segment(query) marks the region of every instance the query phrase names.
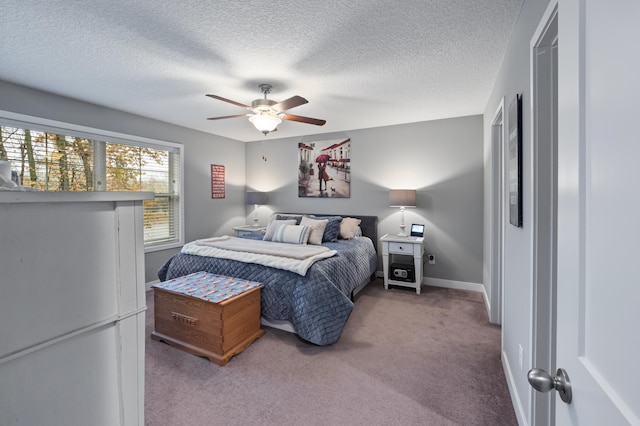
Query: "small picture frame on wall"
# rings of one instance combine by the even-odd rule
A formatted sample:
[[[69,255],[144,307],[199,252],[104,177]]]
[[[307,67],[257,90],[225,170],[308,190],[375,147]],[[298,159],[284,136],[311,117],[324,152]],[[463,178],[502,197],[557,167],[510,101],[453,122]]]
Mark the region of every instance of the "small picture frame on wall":
[[[517,227],[523,227],[522,202],[522,94],[517,94],[509,106],[508,115],[508,128],[509,132],[508,136],[509,148],[508,168],[509,198],[509,211],[510,223]]]

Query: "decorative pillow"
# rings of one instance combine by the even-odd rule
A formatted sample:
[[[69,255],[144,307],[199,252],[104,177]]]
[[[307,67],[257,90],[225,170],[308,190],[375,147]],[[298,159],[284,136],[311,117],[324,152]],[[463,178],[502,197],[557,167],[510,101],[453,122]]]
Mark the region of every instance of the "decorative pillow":
[[[362,221],[359,219],[351,218],[347,217],[342,220],[340,224],[340,237],[344,239],[351,239],[356,237],[356,233],[359,229],[359,225]],[[361,234],[361,229],[360,232]]]
[[[337,241],[340,231],[340,224],[342,220],[342,216],[314,216],[315,219],[327,219],[328,223],[324,231],[322,241],[325,242],[333,242]]]
[[[295,225],[296,221],[293,219],[289,220],[274,220],[270,222],[266,230],[263,240],[268,241],[272,241],[275,234],[277,230],[280,226],[287,225]]]
[[[304,214],[288,214],[276,213],[272,213],[269,217],[267,224],[267,228],[274,220],[289,220],[293,219],[296,220],[296,226],[300,221],[303,215]]]
[[[294,224],[299,225],[301,222],[301,218],[302,220],[303,215],[285,215],[277,214],[275,219],[278,220],[294,220],[297,222]]]
[[[304,216],[301,220],[300,225],[310,226],[311,230],[308,241],[309,244],[321,245],[322,241],[324,232],[326,227],[328,223],[328,219],[319,220],[317,219],[312,219]]]
[[[289,243],[294,244],[307,244],[308,239],[311,232],[311,227],[302,225],[280,225],[277,229],[272,241],[277,242]]]

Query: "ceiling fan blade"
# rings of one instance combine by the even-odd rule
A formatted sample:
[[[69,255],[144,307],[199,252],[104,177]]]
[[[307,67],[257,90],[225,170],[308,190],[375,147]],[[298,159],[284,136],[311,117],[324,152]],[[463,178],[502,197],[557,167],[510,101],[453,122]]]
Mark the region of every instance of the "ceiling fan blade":
[[[317,119],[313,118],[305,117],[297,115],[289,114],[285,114],[282,118],[285,120],[294,121],[321,126],[325,124],[326,120]]]
[[[289,109],[308,103],[308,100],[298,95],[292,97],[273,105],[272,108],[273,108],[280,112],[283,112]]]
[[[237,115],[224,116],[207,118],[207,120],[216,120],[232,118],[245,117],[247,117],[252,115],[254,114],[235,114]]]
[[[208,94],[206,96],[232,104],[248,110],[252,110],[252,107],[238,102],[221,97],[216,95]]]

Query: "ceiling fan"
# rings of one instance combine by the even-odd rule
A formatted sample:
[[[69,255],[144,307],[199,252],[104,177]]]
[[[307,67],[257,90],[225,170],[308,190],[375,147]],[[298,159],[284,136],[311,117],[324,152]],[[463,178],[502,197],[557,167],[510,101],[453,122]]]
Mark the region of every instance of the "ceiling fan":
[[[207,94],[206,96],[226,102],[230,103],[250,111],[250,113],[208,118],[208,120],[215,120],[242,117],[249,117],[249,121],[260,131],[266,136],[270,132],[277,131],[277,126],[284,120],[294,121],[321,126],[325,124],[326,120],[305,117],[286,113],[286,110],[308,103],[306,99],[297,95],[280,102],[275,101],[267,98],[267,95],[271,92],[272,86],[268,84],[260,84],[259,87],[264,95],[264,99],[257,99],[252,101],[251,106],[247,105],[215,95]]]

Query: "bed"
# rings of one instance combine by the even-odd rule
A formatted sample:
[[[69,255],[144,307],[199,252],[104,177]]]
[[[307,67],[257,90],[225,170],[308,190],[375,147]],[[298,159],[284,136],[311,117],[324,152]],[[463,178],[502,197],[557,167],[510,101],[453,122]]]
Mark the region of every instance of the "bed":
[[[279,265],[272,266],[268,263],[259,264],[255,258],[260,254],[238,253],[240,260],[234,256],[225,256],[230,250],[222,250],[216,244],[251,244],[250,240],[241,241],[233,237],[224,237],[201,240],[185,245],[182,251],[170,258],[158,272],[159,279],[163,281],[196,272],[203,271],[260,282],[264,284],[261,297],[262,321],[265,325],[297,333],[302,339],[317,345],[327,345],[335,343],[339,338],[353,309],[355,297],[375,276],[378,259],[376,250],[377,234],[377,217],[356,215],[311,215],[296,213],[273,213],[269,223],[275,220],[299,220],[303,215],[319,220],[327,219],[334,224],[345,217],[360,220],[355,238],[325,240],[327,233],[323,234],[323,241],[315,247],[326,252],[317,260],[313,261],[304,272],[281,269]],[[261,247],[270,245],[279,251],[281,242],[254,241]],[[299,245],[301,251],[305,246]]]

